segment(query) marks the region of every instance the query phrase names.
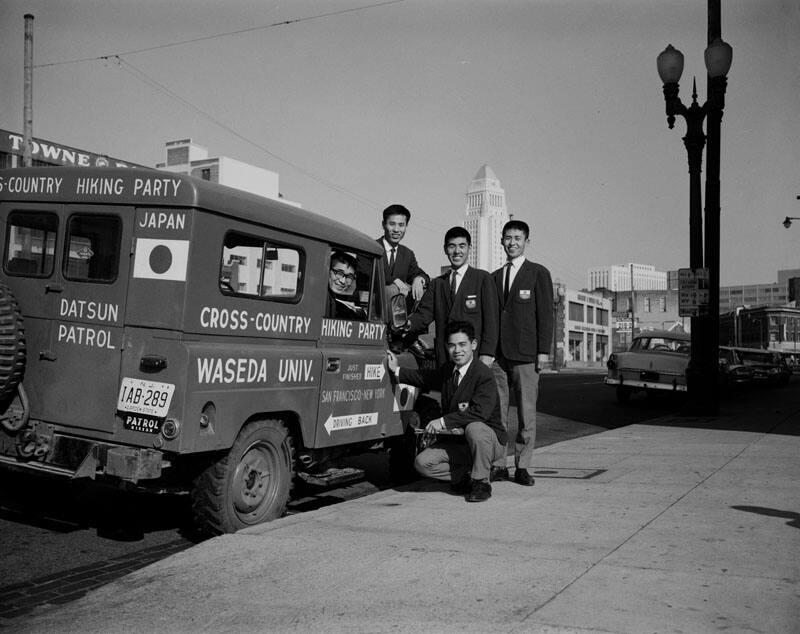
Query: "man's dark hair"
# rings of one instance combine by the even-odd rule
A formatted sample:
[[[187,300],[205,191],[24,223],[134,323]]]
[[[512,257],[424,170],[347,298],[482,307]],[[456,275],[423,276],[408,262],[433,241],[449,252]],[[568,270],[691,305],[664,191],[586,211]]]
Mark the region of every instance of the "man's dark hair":
[[[469,232],[466,228],[460,226],[456,226],[451,228],[445,233],[444,240],[444,245],[446,246],[448,242],[452,239],[461,237],[466,238],[468,245],[471,245],[471,236]]]
[[[445,333],[446,340],[451,334],[462,333],[466,334],[470,341],[475,340],[475,328],[470,322],[464,321],[454,321],[456,320],[448,322]]]
[[[350,266],[354,272],[357,268],[357,262],[355,258],[347,253],[339,250],[336,250],[332,252],[330,260],[330,266],[332,267],[335,262],[338,262]]]
[[[523,232],[527,240],[530,235],[529,225],[523,221],[517,220],[510,220],[504,225],[501,236],[505,236],[506,230],[518,230]]]
[[[402,205],[398,204],[393,204],[386,207],[383,211],[383,221],[384,223],[388,220],[389,216],[396,215],[403,215],[406,219],[406,223],[410,222],[411,213],[407,208]]]

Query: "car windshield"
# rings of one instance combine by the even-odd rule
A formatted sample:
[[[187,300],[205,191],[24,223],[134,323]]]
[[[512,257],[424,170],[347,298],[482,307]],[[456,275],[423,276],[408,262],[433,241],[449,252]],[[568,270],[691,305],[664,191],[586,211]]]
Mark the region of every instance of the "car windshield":
[[[652,351],[675,352],[688,354],[690,349],[689,342],[684,340],[660,336],[650,336],[646,337],[639,337],[635,339],[631,347],[632,351]]]

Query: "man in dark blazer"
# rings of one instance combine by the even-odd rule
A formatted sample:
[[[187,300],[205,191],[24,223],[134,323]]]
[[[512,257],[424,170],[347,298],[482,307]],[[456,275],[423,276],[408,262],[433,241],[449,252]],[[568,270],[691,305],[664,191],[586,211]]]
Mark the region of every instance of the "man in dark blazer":
[[[467,502],[485,501],[491,497],[490,472],[493,463],[505,459],[506,432],[502,422],[495,379],[492,370],[474,359],[477,343],[472,325],[467,322],[450,322],[446,335],[450,360],[437,370],[415,370],[400,368],[395,355],[387,351],[387,366],[400,382],[426,389],[440,390],[443,415],[427,423],[425,430],[440,438],[449,436],[450,440],[440,440],[423,450],[415,459],[415,469],[424,476],[450,482],[454,492],[465,493]]]
[[[535,483],[528,470],[531,465],[536,433],[536,408],[538,393],[539,371],[547,362],[553,335],[553,290],[550,272],[543,266],[525,259],[525,249],[529,242],[530,231],[527,223],[512,219],[504,225],[502,236],[502,243],[508,263],[493,273],[500,310],[500,331],[494,367],[504,425],[508,428],[509,390],[513,391],[517,406],[518,430],[515,445],[515,482],[531,487]],[[508,474],[498,474],[499,479]]]
[[[414,252],[400,243],[404,236],[410,221],[410,211],[402,205],[392,204],[383,211],[383,225],[384,235],[376,239],[384,249],[383,261],[386,285],[386,293],[387,299],[398,294],[404,295],[407,299],[407,307],[410,312],[415,302],[421,298],[430,279],[418,264]]]
[[[436,336],[436,358],[438,366],[443,364],[449,359],[444,335],[448,321],[467,321],[473,325],[478,343],[477,352],[481,361],[488,367],[492,367],[498,336],[498,302],[496,289],[491,276],[488,272],[467,265],[471,244],[471,234],[463,227],[453,227],[446,232],[444,239],[444,250],[452,267],[449,271],[432,280],[416,310],[411,316],[409,333],[413,336],[425,332],[431,322],[435,322]]]

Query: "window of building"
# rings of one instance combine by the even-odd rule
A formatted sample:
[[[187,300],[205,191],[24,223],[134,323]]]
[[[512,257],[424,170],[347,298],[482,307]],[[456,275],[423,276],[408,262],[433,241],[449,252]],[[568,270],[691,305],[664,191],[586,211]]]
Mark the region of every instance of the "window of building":
[[[201,176],[202,180],[210,181],[211,179],[211,169],[209,168],[202,168],[201,172]]]
[[[296,247],[276,244],[261,238],[232,232],[226,236],[223,248],[219,283],[221,291],[226,294],[238,294],[278,300],[296,300],[300,294],[302,283],[302,266],[304,259],[301,250]],[[273,263],[279,263],[279,267],[273,267]]]
[[[581,332],[573,331],[569,331],[568,340],[568,347],[571,358],[575,361],[585,361],[586,359],[584,344],[584,334]]]
[[[596,308],[596,324],[603,326],[607,326],[609,323],[609,311],[601,308]]]
[[[55,214],[40,212],[13,212],[8,216],[6,235],[4,268],[5,272],[11,275],[21,275],[35,277],[47,277],[52,274],[53,269],[56,235],[59,220]]]
[[[594,315],[595,309],[591,306],[587,306],[586,309],[586,322],[590,324],[594,323]]]
[[[105,216],[76,214],[70,218],[67,229],[63,268],[65,278],[78,281],[109,283],[116,280],[118,272],[122,226],[121,219],[116,216]]]
[[[666,312],[666,297],[660,297],[659,300],[659,308],[660,312]]]
[[[643,297],[644,312],[651,312],[651,298],[649,297]]]
[[[582,322],[584,321],[584,305],[579,303],[569,301],[568,314],[570,320]]]

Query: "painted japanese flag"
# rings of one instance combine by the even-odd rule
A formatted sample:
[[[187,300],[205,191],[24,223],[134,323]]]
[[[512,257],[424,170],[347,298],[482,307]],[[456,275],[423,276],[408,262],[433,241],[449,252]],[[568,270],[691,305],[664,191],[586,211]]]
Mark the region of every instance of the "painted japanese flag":
[[[189,240],[174,240],[138,238],[136,242],[133,278],[140,278],[185,281],[188,261]]]

